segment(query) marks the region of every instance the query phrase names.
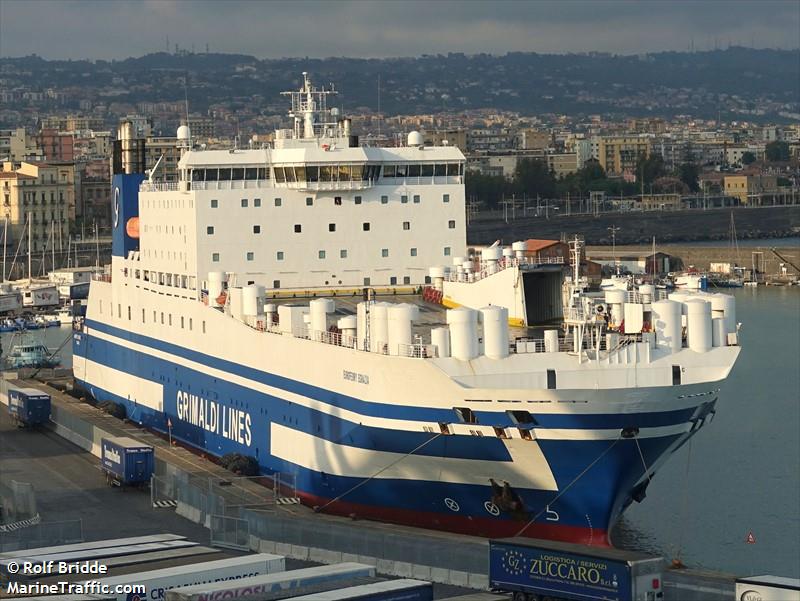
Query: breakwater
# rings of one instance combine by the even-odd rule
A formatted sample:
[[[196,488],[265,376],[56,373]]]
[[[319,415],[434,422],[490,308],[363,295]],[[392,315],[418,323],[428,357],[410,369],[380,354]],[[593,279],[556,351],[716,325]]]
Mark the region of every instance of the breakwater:
[[[658,244],[670,242],[687,242],[729,239],[732,214],[738,239],[796,237],[800,231],[800,206],[777,206],[770,207],[672,211],[635,211],[564,216],[551,212],[548,219],[544,215],[523,217],[519,211],[516,219],[497,217],[472,220],[468,228],[467,237],[469,244],[492,244],[496,239],[507,245],[516,240],[532,238],[545,239],[567,239],[577,234],[583,237],[588,245],[611,245],[611,237],[608,228],[614,226],[619,229],[616,234],[616,244],[651,244],[654,235]]]

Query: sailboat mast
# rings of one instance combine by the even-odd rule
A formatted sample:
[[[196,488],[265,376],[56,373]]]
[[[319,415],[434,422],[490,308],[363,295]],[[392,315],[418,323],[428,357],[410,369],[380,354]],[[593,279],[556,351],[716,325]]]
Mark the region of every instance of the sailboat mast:
[[[31,280],[32,251],[31,238],[31,227],[32,225],[31,212],[28,212],[28,279],[30,284]]]
[[[4,225],[3,248],[3,282],[7,281],[6,280],[6,265],[7,243],[8,217],[8,214],[5,215]]]

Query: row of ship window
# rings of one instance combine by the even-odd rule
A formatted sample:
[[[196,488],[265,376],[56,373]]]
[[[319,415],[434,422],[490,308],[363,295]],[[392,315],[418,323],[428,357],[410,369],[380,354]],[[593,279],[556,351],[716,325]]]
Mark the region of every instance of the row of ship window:
[[[160,325],[164,325],[173,326],[173,317],[171,313],[160,312]],[[188,320],[188,329],[193,331],[193,320],[191,317],[187,320],[184,316],[180,316],[180,325],[181,329],[186,329]],[[158,312],[154,310],[153,313],[152,323],[159,324]],[[117,317],[122,320],[122,305],[117,303]],[[143,307],[141,310],[141,319],[142,323],[146,323],[146,311]],[[128,320],[132,320],[132,309],[129,304],[127,307],[127,316]],[[201,321],[202,333],[206,333],[206,321]],[[103,304],[101,300],[99,306],[100,313],[103,313]],[[113,304],[111,311],[113,315]]]
[[[335,206],[342,206],[342,196],[334,196],[333,201]],[[219,199],[211,199],[210,204],[210,208],[219,208]],[[389,195],[382,195],[380,198],[380,204],[389,204]],[[414,204],[421,204],[421,199],[420,195],[412,195],[411,198]],[[245,198],[240,201],[241,208],[249,208],[249,199]],[[305,202],[306,206],[314,206],[314,197],[306,197]],[[253,199],[253,207],[257,208],[262,206],[260,197]],[[400,195],[400,202],[406,205],[409,201],[409,195]],[[450,203],[450,194],[442,194],[442,203]],[[357,196],[354,196],[354,204],[361,205],[363,201],[362,196]],[[282,206],[282,198],[274,198],[274,206],[278,207]]]
[[[409,231],[411,228],[411,224],[408,220],[401,223],[403,231]],[[362,231],[371,231],[371,222],[362,222]],[[214,235],[216,231],[215,226],[207,226],[206,231],[207,235]],[[337,227],[335,223],[328,223],[328,232],[337,232]],[[294,233],[302,233],[302,224],[294,224],[293,229]],[[252,230],[254,234],[261,234],[261,225],[253,225]],[[455,220],[448,220],[448,229],[456,229],[456,224]]]
[[[286,257],[284,251],[276,251],[276,261],[284,261]],[[211,256],[212,262],[220,262],[221,258],[221,254],[218,252],[213,252]],[[245,257],[247,261],[255,261],[255,253],[251,251],[247,251]],[[412,258],[418,256],[418,250],[415,246],[409,249],[409,254]],[[327,259],[327,250],[318,250],[318,259]],[[381,251],[381,258],[387,258],[391,255],[388,248],[383,248]],[[348,249],[341,249],[339,252],[339,257],[344,259],[348,257]],[[451,247],[444,247],[443,252],[443,256],[451,256]]]
[[[380,282],[372,282],[370,277],[363,277],[363,286],[380,285]],[[388,279],[388,285],[398,285],[399,281],[398,277],[394,276],[390,276]],[[402,281],[402,285],[411,285],[411,280],[410,276],[403,276]],[[279,289],[281,286],[281,280],[273,280],[272,289]],[[424,281],[425,284],[430,284],[431,280],[430,276],[425,276]],[[341,285],[343,281],[339,280],[337,284]],[[324,284],[329,285],[330,281],[325,281]]]
[[[460,163],[422,163],[389,165],[373,164],[346,164],[290,166],[272,166],[275,183],[375,181],[380,178],[391,179],[448,177],[463,176],[465,164]],[[236,181],[243,180],[260,181],[272,179],[269,167],[230,167],[217,168],[207,167],[190,169],[189,179],[194,182],[213,181]]]

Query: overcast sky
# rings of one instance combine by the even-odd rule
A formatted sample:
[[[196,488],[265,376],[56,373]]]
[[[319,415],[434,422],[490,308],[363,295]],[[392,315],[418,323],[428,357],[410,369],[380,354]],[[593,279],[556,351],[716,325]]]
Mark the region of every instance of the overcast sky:
[[[46,58],[124,58],[166,49],[167,37],[172,51],[177,43],[182,49],[218,52],[251,54],[260,58],[311,56],[387,57],[456,52],[465,53],[523,51],[556,53],[598,51],[627,54],[663,50],[705,49],[735,45],[792,49],[800,48],[800,4],[799,0],[745,1],[708,0],[588,1],[459,1],[441,0],[409,1],[300,1],[290,2],[198,0],[0,0],[0,56],[22,56],[35,53]]]

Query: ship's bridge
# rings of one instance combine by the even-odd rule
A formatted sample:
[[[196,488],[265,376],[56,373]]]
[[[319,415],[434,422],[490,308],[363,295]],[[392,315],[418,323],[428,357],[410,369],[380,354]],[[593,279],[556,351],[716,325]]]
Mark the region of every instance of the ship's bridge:
[[[222,151],[192,151],[185,154],[179,165],[182,180],[189,181],[192,189],[219,190],[270,187],[312,191],[361,190],[380,184],[389,185],[462,184],[464,172],[464,156],[456,147],[401,147],[393,148],[351,147],[337,148],[335,144],[297,148]]]

